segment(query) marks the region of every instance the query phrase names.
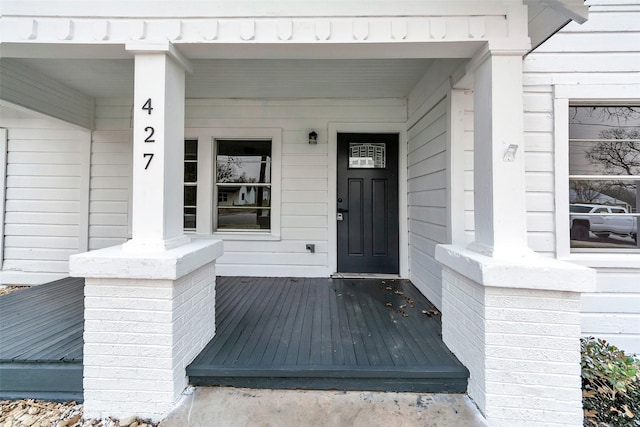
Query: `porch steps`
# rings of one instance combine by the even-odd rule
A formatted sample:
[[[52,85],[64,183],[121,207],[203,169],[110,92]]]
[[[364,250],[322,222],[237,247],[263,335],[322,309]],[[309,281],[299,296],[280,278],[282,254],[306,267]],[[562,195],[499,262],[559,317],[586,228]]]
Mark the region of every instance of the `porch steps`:
[[[468,371],[445,346],[441,339],[439,315],[432,305],[409,281],[396,279],[219,278],[217,285],[217,335],[187,369],[191,384],[280,389],[323,389],[462,393],[466,391]]]

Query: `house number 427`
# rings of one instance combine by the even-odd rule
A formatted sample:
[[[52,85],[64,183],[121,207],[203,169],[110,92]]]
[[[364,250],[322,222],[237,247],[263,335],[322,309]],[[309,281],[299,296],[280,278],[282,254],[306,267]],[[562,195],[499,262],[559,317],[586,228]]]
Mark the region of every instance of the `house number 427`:
[[[156,141],[153,138],[155,131],[152,126],[148,126],[144,128],[146,136],[144,143],[153,143]],[[150,116],[152,113],[153,108],[152,106],[152,102],[151,98],[148,98],[142,107],[142,110],[147,112]],[[154,156],[154,153],[144,153],[142,157],[146,160],[145,169],[149,169],[148,168]]]

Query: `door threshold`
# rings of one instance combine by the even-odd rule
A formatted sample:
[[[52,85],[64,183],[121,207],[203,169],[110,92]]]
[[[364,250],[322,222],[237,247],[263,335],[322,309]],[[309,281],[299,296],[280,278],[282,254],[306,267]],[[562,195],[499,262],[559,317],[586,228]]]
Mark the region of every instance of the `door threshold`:
[[[388,274],[366,273],[353,273],[344,272],[340,273],[333,273],[330,277],[333,279],[401,279],[401,276],[398,274]]]

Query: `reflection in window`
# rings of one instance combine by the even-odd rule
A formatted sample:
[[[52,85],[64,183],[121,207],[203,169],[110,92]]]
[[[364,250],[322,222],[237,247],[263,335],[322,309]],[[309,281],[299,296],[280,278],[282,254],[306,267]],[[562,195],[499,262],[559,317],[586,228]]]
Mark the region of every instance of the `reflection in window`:
[[[349,168],[385,168],[386,156],[386,151],[385,143],[349,143]]]
[[[183,226],[186,231],[195,231],[196,227],[197,181],[197,162],[198,140],[186,140],[184,146],[184,199]]]
[[[216,166],[217,216],[217,230],[231,231],[254,230],[269,230],[271,215],[271,172],[272,164],[270,140],[217,140]]]
[[[573,250],[588,249],[629,249],[638,248],[637,237],[637,228],[640,198],[638,193],[640,180],[640,107],[618,106],[571,106],[570,110],[569,137],[569,182],[571,246]]]

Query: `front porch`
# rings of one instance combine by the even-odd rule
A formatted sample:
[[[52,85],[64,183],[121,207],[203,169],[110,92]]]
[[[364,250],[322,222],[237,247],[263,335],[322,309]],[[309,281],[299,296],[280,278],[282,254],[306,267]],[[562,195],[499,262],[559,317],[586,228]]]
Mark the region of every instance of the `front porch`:
[[[217,334],[187,369],[191,384],[197,385],[221,385],[242,387],[440,392],[466,392],[468,371],[442,343],[440,315],[431,303],[407,280],[355,279],[237,278],[225,277],[217,281]]]
[[[187,369],[191,385],[227,385],[241,387],[447,392],[466,392],[468,371],[451,353],[442,341],[440,315],[408,280],[356,279],[319,279],[218,277],[216,287],[217,334]],[[82,400],[82,380],[83,280],[69,278],[14,293],[0,299],[0,398],[29,397],[60,400]]]

